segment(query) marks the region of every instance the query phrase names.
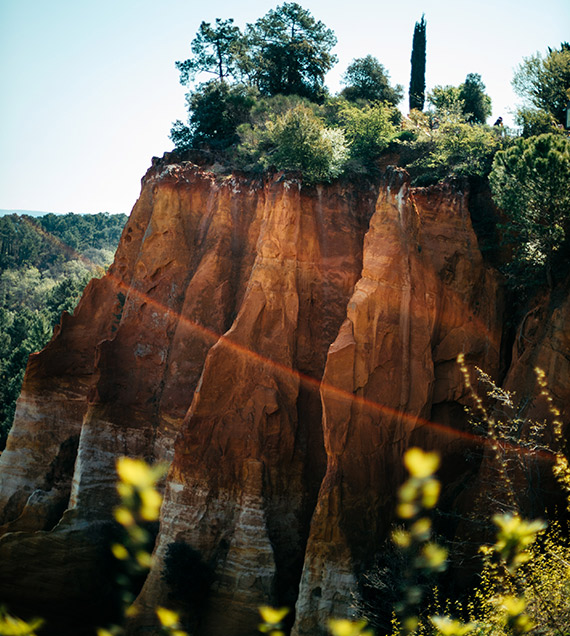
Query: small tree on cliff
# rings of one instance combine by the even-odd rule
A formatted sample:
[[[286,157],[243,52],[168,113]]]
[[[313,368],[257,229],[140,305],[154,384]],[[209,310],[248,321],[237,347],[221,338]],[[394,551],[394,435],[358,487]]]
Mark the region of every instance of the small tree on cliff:
[[[514,263],[532,283],[532,274],[544,272],[549,287],[553,287],[555,258],[565,242],[570,223],[570,192],[568,188],[570,181],[570,140],[560,135],[544,134],[537,137],[519,139],[509,148],[496,154],[489,179],[495,201],[509,217],[508,231],[514,245]],[[567,263],[562,274],[567,274]]]
[[[423,14],[420,22],[416,22],[414,30],[412,51],[411,58],[411,75],[409,91],[409,107],[410,111],[414,109],[423,110],[425,99],[425,81],[426,59],[426,22]]]
[[[350,101],[365,100],[370,102],[377,101],[386,102],[395,106],[403,99],[403,87],[399,84],[393,87],[390,84],[389,74],[385,68],[375,57],[369,55],[363,58],[355,59],[349,66],[343,76],[342,81],[346,86],[341,95]]]
[[[463,102],[463,113],[467,122],[484,124],[492,112],[491,99],[485,92],[485,87],[479,74],[471,73],[467,75],[465,82],[459,88],[459,97]]]

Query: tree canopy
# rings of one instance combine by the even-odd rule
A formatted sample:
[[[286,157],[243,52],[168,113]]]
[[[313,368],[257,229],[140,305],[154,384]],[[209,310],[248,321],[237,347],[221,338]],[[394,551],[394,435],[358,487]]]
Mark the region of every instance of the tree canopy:
[[[238,126],[248,120],[249,113],[254,101],[250,89],[242,84],[235,84],[231,85],[224,82],[212,81],[201,85],[194,91],[189,93],[187,97],[189,109],[189,126],[179,120],[175,122],[171,131],[171,137],[177,148],[184,149],[192,147],[199,147],[204,144],[213,149],[224,149],[238,141],[237,130]]]
[[[509,217],[508,231],[513,239],[515,263],[518,267],[528,273],[544,272],[549,286],[553,285],[554,276],[553,265],[556,254],[566,239],[570,220],[570,141],[562,135],[544,134],[526,139],[517,139],[510,148],[496,154],[489,179],[496,203]]]
[[[239,70],[240,55],[243,50],[243,37],[239,28],[233,25],[233,19],[223,20],[217,18],[214,26],[206,22],[201,23],[197,34],[191,44],[193,57],[184,61],[177,61],[176,66],[180,72],[180,80],[183,85],[187,85],[193,80],[197,73],[203,72],[215,75],[220,82],[224,82],[228,78],[236,75]]]
[[[106,214],[86,215],[71,214],[61,215],[48,214],[37,218],[14,215],[0,217],[0,448],[3,448],[13,417],[29,353],[41,350],[49,339],[64,310],[72,312],[88,280],[95,275],[100,275],[111,261],[127,216]]]
[[[535,108],[542,112],[550,114],[559,124],[566,126],[566,107],[570,98],[570,45],[566,42],[561,44],[560,49],[549,49],[546,57],[538,53],[524,59],[516,71],[512,83],[515,92]]]
[[[352,101],[365,100],[369,102],[380,101],[395,105],[403,99],[403,85],[391,86],[388,70],[373,56],[369,55],[363,58],[354,59],[345,72],[341,82],[346,86],[341,93],[347,100]]]
[[[246,32],[247,50],[244,70],[249,76],[252,83],[262,95],[295,94],[318,102],[325,96],[324,76],[338,60],[331,51],[338,41],[333,31],[314,19],[310,12],[293,2],[284,4],[269,12],[252,25],[248,25]]]
[[[485,124],[492,111],[491,99],[485,92],[485,87],[479,74],[471,73],[467,75],[465,82],[459,88],[459,97],[463,102],[463,111],[466,121],[473,123],[478,123]]]
[[[463,118],[465,102],[461,97],[461,88],[450,85],[444,86],[436,86],[428,93],[427,100],[435,109],[437,114],[444,117],[459,118]]]
[[[411,72],[409,92],[409,110],[423,110],[425,101],[425,80],[426,58],[426,22],[423,14],[421,20],[415,24],[413,39],[411,59]]]

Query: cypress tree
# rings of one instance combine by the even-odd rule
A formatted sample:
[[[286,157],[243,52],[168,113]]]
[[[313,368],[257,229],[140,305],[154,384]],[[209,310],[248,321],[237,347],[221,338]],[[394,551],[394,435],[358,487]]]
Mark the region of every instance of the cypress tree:
[[[411,75],[409,91],[409,104],[410,112],[412,109],[423,110],[425,99],[425,79],[426,57],[426,22],[423,14],[420,22],[416,22],[414,30],[412,51],[411,58]]]

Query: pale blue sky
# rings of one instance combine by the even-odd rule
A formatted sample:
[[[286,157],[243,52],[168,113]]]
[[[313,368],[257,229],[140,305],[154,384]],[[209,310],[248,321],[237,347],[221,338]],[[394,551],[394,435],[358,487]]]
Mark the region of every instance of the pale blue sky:
[[[174,61],[190,57],[189,45],[202,21],[233,17],[240,27],[255,20],[282,2],[252,0],[248,2],[175,0],[0,0],[0,209],[25,209],[58,212],[130,212],[140,190],[140,180],[153,157],[173,148],[168,136],[172,121],[185,117],[184,88],[179,85]],[[470,72],[480,73],[493,100],[493,117],[507,117],[516,99],[509,88],[514,69],[524,57],[570,38],[570,2],[566,0],[518,0],[465,2],[454,0],[392,2],[355,0],[305,0],[299,3],[336,32],[339,63],[326,79],[333,93],[339,89],[339,78],[353,58],[373,54],[389,69],[392,81],[408,87],[412,36],[415,22],[425,13],[427,22],[427,89],[439,84],[460,84]]]

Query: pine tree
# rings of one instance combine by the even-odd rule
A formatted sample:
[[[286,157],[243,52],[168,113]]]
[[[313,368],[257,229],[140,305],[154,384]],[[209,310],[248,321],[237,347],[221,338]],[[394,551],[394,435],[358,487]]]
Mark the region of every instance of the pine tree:
[[[420,22],[416,22],[414,30],[412,51],[411,58],[411,75],[409,93],[409,105],[410,111],[414,109],[423,110],[425,99],[425,79],[426,57],[426,22],[423,14]]]

